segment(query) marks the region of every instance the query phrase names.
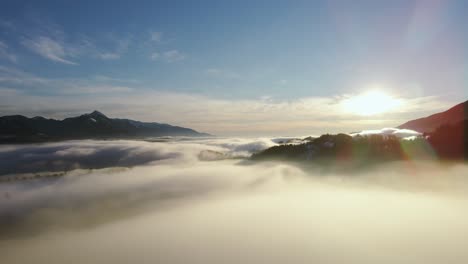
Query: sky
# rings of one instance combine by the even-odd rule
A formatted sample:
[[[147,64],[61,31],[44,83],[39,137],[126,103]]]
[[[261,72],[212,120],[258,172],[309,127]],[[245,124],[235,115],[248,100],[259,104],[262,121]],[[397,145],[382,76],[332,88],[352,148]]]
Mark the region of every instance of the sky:
[[[468,2],[435,0],[412,1],[122,1],[15,1],[3,0],[0,12],[0,115],[22,114],[30,117],[40,115],[58,119],[98,110],[109,116],[167,123],[184,126],[217,135],[305,135],[363,130],[397,126],[411,119],[438,112],[468,99],[468,58],[465,49],[468,45],[467,18]],[[372,90],[381,91],[398,102],[398,106],[382,113],[362,115],[345,107],[351,99]]]

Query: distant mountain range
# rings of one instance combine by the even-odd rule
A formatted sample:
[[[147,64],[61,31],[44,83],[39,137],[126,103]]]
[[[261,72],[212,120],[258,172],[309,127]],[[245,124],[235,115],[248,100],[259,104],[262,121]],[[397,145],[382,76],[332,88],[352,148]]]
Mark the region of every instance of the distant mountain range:
[[[433,132],[438,128],[444,125],[455,125],[463,121],[468,120],[468,101],[467,101],[453,107],[446,111],[440,113],[434,114],[430,116],[409,121],[399,126],[398,128],[415,130],[415,131],[428,133]]]
[[[15,143],[38,142],[78,139],[129,139],[149,137],[172,136],[209,136],[209,134],[198,132],[192,129],[182,127],[174,126],[167,124],[143,122],[126,119],[110,118],[98,111],[61,120],[49,119],[40,116],[31,118],[20,115],[4,116],[0,118],[0,143]]]

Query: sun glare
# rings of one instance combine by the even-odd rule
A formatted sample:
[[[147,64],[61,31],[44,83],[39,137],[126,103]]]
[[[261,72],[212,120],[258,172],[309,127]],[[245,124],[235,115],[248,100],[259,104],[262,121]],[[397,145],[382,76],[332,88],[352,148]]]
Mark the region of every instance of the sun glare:
[[[359,95],[346,99],[342,103],[343,109],[347,112],[357,114],[357,115],[368,116],[380,114],[388,112],[396,108],[401,105],[401,101],[381,91],[375,90],[374,91],[370,91],[363,94]]]

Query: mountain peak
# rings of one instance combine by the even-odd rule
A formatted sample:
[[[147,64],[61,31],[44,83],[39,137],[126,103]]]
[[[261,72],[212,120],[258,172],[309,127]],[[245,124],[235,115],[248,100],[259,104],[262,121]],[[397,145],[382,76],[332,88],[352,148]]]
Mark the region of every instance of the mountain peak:
[[[95,117],[100,117],[107,118],[107,116],[100,112],[96,110],[93,111],[93,112],[88,115]]]

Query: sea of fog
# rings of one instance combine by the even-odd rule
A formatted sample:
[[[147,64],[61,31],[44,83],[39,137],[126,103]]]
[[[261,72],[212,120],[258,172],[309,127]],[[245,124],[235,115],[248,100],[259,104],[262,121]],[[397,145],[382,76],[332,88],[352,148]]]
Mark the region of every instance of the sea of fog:
[[[278,162],[254,163],[246,159],[253,153],[277,144],[284,139],[253,138],[167,139],[143,141],[71,141],[45,144],[0,146],[0,263],[114,263],[314,263],[468,263],[468,166],[464,164],[445,164],[409,161],[387,164],[356,173],[321,171]]]

